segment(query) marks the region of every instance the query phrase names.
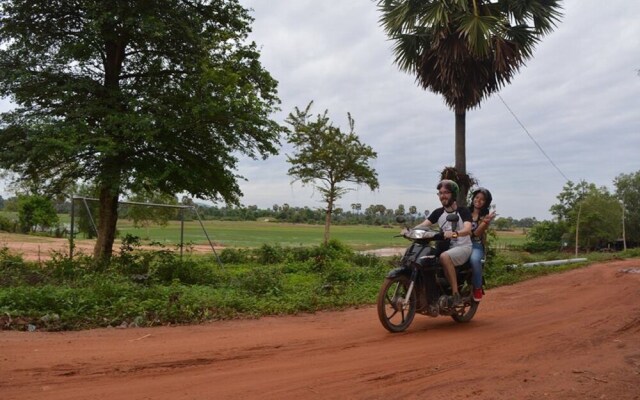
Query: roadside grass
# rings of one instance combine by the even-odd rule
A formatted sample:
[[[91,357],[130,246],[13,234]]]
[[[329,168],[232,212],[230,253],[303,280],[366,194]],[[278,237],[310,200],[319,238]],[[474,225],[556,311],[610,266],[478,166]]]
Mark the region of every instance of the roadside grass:
[[[180,261],[175,254],[164,251],[125,251],[116,256],[109,265],[96,264],[90,257],[79,257],[73,260],[60,255],[42,265],[25,261],[4,249],[0,251],[0,323],[3,329],[34,330],[71,330],[113,326],[150,326],[193,323],[222,319],[254,317],[345,308],[369,303],[376,295],[378,287],[389,267],[384,260],[354,252],[336,240],[329,245],[312,248],[304,252],[266,246],[251,253],[243,263],[227,264],[222,268],[211,261],[191,259]],[[222,257],[234,257],[223,252]],[[269,259],[274,263],[263,263]]]
[[[342,242],[333,239],[328,246],[292,247],[265,244],[255,249],[225,249],[220,254],[224,268],[210,258],[188,256],[181,261],[175,253],[164,250],[140,251],[136,237],[127,237],[121,251],[107,264],[96,263],[92,258],[83,256],[72,259],[58,253],[49,261],[42,263],[28,262],[4,249],[0,249],[0,329],[57,331],[86,329],[100,327],[124,327],[192,324],[221,319],[246,318],[340,309],[374,304],[378,290],[387,272],[396,265],[399,257],[381,258],[357,252]],[[490,256],[486,271],[487,288],[491,288],[515,283],[535,277],[582,267],[588,263],[549,267],[515,268],[510,265],[533,261],[567,258],[567,254],[551,253],[533,255],[516,251],[502,251]],[[614,254],[587,254],[590,261],[601,261],[618,258],[640,257],[640,248]]]

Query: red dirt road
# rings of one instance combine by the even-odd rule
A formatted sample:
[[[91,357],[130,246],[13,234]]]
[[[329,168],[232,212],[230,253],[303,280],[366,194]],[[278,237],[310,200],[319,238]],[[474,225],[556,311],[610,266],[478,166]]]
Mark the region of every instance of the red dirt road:
[[[296,316],[217,322],[199,326],[123,329],[103,329],[80,332],[52,333],[0,332],[0,399],[105,399],[464,399],[640,399],[640,259],[606,263],[488,291],[474,320],[467,324],[458,324],[445,317],[433,318],[418,316],[407,333],[388,334],[378,322],[374,307]]]

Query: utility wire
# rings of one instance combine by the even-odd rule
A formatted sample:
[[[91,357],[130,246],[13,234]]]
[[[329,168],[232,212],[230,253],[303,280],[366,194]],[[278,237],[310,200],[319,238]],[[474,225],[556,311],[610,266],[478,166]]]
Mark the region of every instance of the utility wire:
[[[571,181],[560,169],[548,155],[526,128],[511,109],[500,95],[501,94],[497,93],[498,96],[504,105],[508,110],[530,138],[542,153],[559,173],[563,176],[566,181]]]

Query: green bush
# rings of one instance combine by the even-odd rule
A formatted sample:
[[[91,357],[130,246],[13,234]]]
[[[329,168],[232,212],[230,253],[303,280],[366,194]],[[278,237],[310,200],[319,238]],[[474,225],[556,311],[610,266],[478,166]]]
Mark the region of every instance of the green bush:
[[[207,262],[200,262],[192,260],[163,259],[152,267],[154,271],[152,277],[156,279],[160,283],[170,283],[176,281],[188,285],[206,285],[219,286],[229,281],[220,270],[220,267]]]
[[[526,241],[522,246],[523,251],[538,253],[545,252],[557,251],[561,248],[558,241]]]
[[[344,244],[336,240],[331,240],[325,245],[321,245],[315,248],[311,255],[312,259],[314,260],[313,269],[316,272],[321,272],[330,265],[332,260],[336,260],[340,259],[345,260],[352,260],[354,252]]]
[[[284,281],[284,274],[281,267],[277,266],[262,266],[260,267],[254,267],[240,274],[236,277],[235,286],[245,291],[254,295],[272,295],[277,296],[281,294],[282,292]]]
[[[286,250],[279,245],[274,245],[264,244],[253,252],[255,252],[257,262],[264,265],[273,264],[277,264],[283,262],[286,258]]]
[[[325,265],[322,272],[322,276],[326,284],[337,284],[342,283],[349,282],[352,278],[354,267],[346,261],[337,259],[339,260],[333,260]]]
[[[32,286],[40,284],[46,280],[46,276],[43,270],[36,268],[36,265],[27,263],[23,260],[21,256],[11,254],[6,246],[0,249],[0,287],[10,287],[23,285]]]
[[[47,229],[51,227],[55,227],[59,222],[59,218],[55,210],[52,200],[43,196],[35,195],[29,196],[20,196],[18,199],[18,213],[20,230],[25,233],[41,229]]]
[[[559,251],[564,235],[569,231],[566,222],[548,221],[542,221],[531,228],[527,234],[527,239],[522,247],[524,251],[533,252],[540,252]]]
[[[241,264],[246,263],[250,261],[252,257],[250,251],[246,249],[242,249],[224,248],[219,255],[220,261],[224,264]]]
[[[17,232],[18,230],[18,222],[11,219],[3,215],[0,215],[0,231],[11,232]]]
[[[288,249],[287,257],[287,261],[292,262],[307,261],[313,257],[314,248],[308,247],[293,247]]]

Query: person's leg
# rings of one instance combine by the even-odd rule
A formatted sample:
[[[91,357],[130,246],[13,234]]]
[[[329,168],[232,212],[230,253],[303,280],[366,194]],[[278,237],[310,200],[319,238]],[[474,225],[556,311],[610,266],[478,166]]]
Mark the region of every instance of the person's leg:
[[[472,284],[475,289],[480,289],[482,286],[482,259],[484,256],[484,249],[482,243],[478,242],[474,242],[472,248],[472,253],[470,258],[470,262],[472,269]]]
[[[471,244],[468,246],[459,246],[451,248],[445,252],[440,257],[440,262],[447,278],[452,288],[452,293],[454,300],[454,306],[458,303],[460,298],[458,290],[457,273],[456,275],[455,266],[463,265],[470,257],[472,250]]]
[[[484,256],[484,249],[482,243],[474,242],[472,248],[472,253],[470,259],[470,264],[472,268],[472,282],[473,290],[472,294],[474,301],[478,302],[482,300],[483,295],[482,288],[482,259]]]
[[[455,272],[455,266],[450,256],[447,251],[443,253],[440,257],[440,262],[443,268],[446,277],[450,285],[451,285],[452,293],[454,296],[458,293],[457,276]]]

